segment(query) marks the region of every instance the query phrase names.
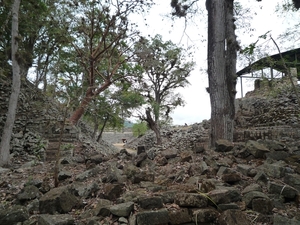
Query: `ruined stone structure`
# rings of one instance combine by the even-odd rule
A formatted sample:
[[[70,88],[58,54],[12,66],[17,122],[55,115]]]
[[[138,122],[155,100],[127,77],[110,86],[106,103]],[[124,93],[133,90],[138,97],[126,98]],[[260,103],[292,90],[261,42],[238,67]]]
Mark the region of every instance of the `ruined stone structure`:
[[[25,157],[26,153],[37,156],[42,159],[47,159],[51,160],[55,158],[55,156],[58,144],[63,121],[63,112],[58,103],[56,103],[51,99],[47,97],[29,81],[23,79],[18,105],[15,124],[13,130],[13,136],[11,144],[11,152],[15,155],[20,155]],[[3,129],[6,118],[7,108],[11,90],[11,84],[9,79],[5,80],[1,79],[0,82],[0,134],[2,134]],[[71,143],[75,142],[78,137],[78,132],[75,126],[66,125],[64,129],[62,140],[63,144]]]
[[[251,92],[247,93],[246,97],[241,99],[236,99],[236,130],[234,138],[237,142],[242,141],[263,139],[276,140],[292,144],[291,141],[298,140],[300,139],[300,110],[298,100],[299,100],[297,95],[293,89],[289,79],[286,76],[284,79],[271,81],[263,80],[256,81],[255,90]],[[300,92],[299,88],[294,80],[296,89],[298,93]]]

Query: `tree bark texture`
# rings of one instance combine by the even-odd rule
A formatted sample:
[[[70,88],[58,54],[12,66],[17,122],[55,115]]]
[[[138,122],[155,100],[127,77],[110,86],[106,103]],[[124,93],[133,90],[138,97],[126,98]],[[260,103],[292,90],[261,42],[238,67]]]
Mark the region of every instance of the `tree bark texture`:
[[[207,0],[206,5],[208,13],[208,66],[209,88],[211,107],[211,119],[210,142],[210,146],[214,149],[216,140],[221,139],[225,139],[233,142],[234,115],[235,111],[234,107],[236,74],[236,38],[234,32],[233,7],[233,0]]]
[[[73,125],[77,124],[79,120],[84,114],[86,109],[94,97],[98,95],[103,91],[107,89],[111,84],[111,81],[105,81],[105,82],[99,89],[95,90],[91,87],[88,88],[85,96],[82,100],[79,107],[75,110],[69,119],[69,120]]]
[[[10,96],[7,116],[1,140],[0,147],[0,166],[4,165],[9,164],[10,144],[14,122],[15,122],[15,117],[17,108],[17,104],[20,91],[21,81],[20,70],[20,66],[17,60],[16,55],[18,48],[18,22],[20,2],[22,0],[15,0],[13,4],[12,11],[12,31],[11,35],[12,41],[12,71],[13,75],[12,86],[12,91]]]
[[[158,146],[162,144],[162,140],[159,127],[158,126],[158,125],[153,119],[150,112],[150,109],[146,109],[146,121],[148,124],[150,129],[153,130],[156,136]]]

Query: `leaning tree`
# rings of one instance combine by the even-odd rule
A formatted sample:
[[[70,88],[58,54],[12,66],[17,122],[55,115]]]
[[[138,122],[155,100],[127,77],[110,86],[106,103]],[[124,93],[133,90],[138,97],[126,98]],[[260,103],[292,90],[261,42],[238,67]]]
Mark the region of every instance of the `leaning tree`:
[[[118,1],[88,1],[90,0],[75,1],[65,0],[65,4],[58,9],[64,12],[64,16],[61,23],[65,24],[65,29],[71,33],[72,38],[67,40],[76,52],[77,61],[83,69],[83,80],[81,85],[84,95],[78,96],[80,102],[71,115],[69,119],[71,123],[76,124],[86,111],[89,105],[93,99],[117,81],[127,80],[135,74],[123,73],[124,70],[120,68],[125,64],[129,62],[133,54],[132,47],[134,42],[139,37],[139,33],[137,25],[129,19],[131,14],[143,12],[152,4],[152,0],[139,1],[139,0],[128,1],[124,0]]]

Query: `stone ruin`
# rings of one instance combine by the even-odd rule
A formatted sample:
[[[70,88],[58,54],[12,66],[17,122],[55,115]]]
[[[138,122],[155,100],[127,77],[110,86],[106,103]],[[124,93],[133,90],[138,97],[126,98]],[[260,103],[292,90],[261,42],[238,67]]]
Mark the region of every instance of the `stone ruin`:
[[[0,195],[1,201],[0,224],[70,225],[72,224],[89,225],[109,224],[116,225],[241,225],[271,225],[300,224],[300,183],[299,118],[298,99],[290,88],[274,93],[275,89],[265,89],[261,87],[248,94],[246,98],[237,99],[235,139],[233,143],[218,139],[216,150],[208,149],[209,120],[187,127],[162,129],[163,146],[155,146],[154,134],[150,132],[141,138],[129,140],[121,151],[109,156],[100,151],[61,157],[59,175],[60,187],[54,188],[49,173],[52,168],[52,163],[42,163],[35,165],[23,165],[12,170],[0,169]],[[138,149],[137,154],[130,154],[127,148]],[[81,128],[81,133],[87,133],[88,129]],[[26,182],[20,180],[21,176],[27,178]]]
[[[51,161],[55,159],[60,139],[61,128],[65,128],[64,129],[61,141],[62,145],[62,155],[72,155],[74,150],[80,145],[86,149],[93,148],[93,146],[98,144],[89,139],[90,131],[85,124],[81,123],[77,127],[67,123],[63,127],[64,119],[64,106],[60,104],[44,94],[30,82],[26,79],[22,80],[21,93],[19,98],[15,123],[13,129],[13,135],[11,143],[11,152],[13,156],[18,156],[19,159],[24,158],[24,161],[28,161],[28,157],[36,157],[41,160],[47,160]],[[0,79],[0,133],[2,134],[8,108],[8,103],[11,91],[11,79],[4,80]],[[117,151],[107,143],[102,141],[101,144],[102,149],[108,154]]]

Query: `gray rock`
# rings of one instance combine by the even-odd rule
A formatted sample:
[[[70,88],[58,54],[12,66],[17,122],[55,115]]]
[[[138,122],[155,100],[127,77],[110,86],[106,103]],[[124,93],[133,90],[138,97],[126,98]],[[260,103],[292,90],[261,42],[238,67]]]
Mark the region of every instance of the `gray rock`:
[[[64,213],[70,212],[74,207],[78,207],[79,205],[79,201],[76,196],[71,193],[67,187],[63,186],[64,187],[55,188],[46,193],[45,195],[40,198],[40,203],[39,205],[40,213],[45,214],[45,213],[54,214],[55,212]]]
[[[268,148],[269,150],[278,151],[288,151],[288,149],[285,143],[280,142],[275,140],[265,140],[261,139],[257,141],[262,144]]]
[[[39,214],[38,224],[41,225],[72,225],[74,224],[74,220],[71,215],[65,214],[53,215],[45,214],[41,214],[40,216]]]
[[[101,193],[101,197],[108,200],[113,201],[120,197],[125,190],[123,189],[124,185],[122,184],[104,184],[103,187],[103,192]]]
[[[295,218],[291,219],[280,215],[275,214],[274,217],[273,221],[273,225],[300,225],[300,220],[294,219]]]
[[[163,202],[161,197],[157,197],[153,196],[155,197],[142,197],[138,198],[138,204],[139,204],[141,208],[146,209],[159,209],[163,207]]]
[[[180,153],[180,161],[183,162],[188,162],[192,160],[192,158],[193,152],[191,151],[184,151]]]
[[[91,163],[99,164],[105,161],[106,161],[105,155],[104,157],[102,154],[98,154],[96,155],[91,156],[88,160],[90,160]]]
[[[146,181],[141,181],[140,183],[140,187],[143,188],[144,188],[152,192],[157,192],[162,190],[166,190],[167,188],[166,186],[160,185],[152,182]]]
[[[237,171],[246,176],[249,176],[250,172],[253,168],[252,166],[245,164],[238,164],[237,167]]]
[[[282,161],[279,161],[271,164],[267,160],[264,164],[259,167],[259,169],[263,170],[267,176],[274,178],[281,178],[285,175],[286,171],[285,169],[286,163]]]
[[[269,179],[269,177],[262,171],[260,171],[255,175],[254,180],[259,183],[264,185],[268,183]]]
[[[103,216],[103,217],[111,215],[110,214],[110,207],[112,203],[110,203],[112,202],[106,199],[99,199],[99,200],[95,208],[94,210],[93,208],[93,213],[91,213],[95,216]]]
[[[237,204],[233,203],[229,203],[227,204],[220,204],[218,205],[218,209],[222,210],[223,211],[231,209],[239,209],[239,206]]]
[[[294,188],[288,185],[285,185],[281,183],[269,182],[268,185],[268,192],[271,194],[276,194],[281,195],[286,198],[290,199],[294,199],[298,194],[298,191]]]
[[[199,209],[193,210],[193,221],[197,223],[212,223],[218,219],[219,213],[216,209],[212,208],[207,208],[203,209]]]
[[[190,176],[200,175],[204,174],[208,171],[209,167],[207,165],[205,161],[201,161],[196,163],[191,163],[190,166],[189,171],[188,171]]]
[[[264,146],[264,145],[259,143],[259,142],[251,140],[250,140],[246,142],[246,146],[245,147],[247,150],[248,151],[256,158],[265,158],[265,154],[271,151]]]
[[[25,201],[30,200],[37,198],[39,198],[41,194],[40,194],[39,190],[36,186],[30,185],[26,186],[25,186],[17,196],[17,199],[21,201]]]
[[[120,217],[118,220],[118,222],[120,222],[122,224],[128,224],[128,220],[124,217]]]
[[[82,173],[76,176],[75,180],[78,181],[83,181],[100,173],[100,168],[98,167],[94,167],[96,168],[93,168]]]
[[[162,154],[166,159],[171,159],[177,157],[178,151],[175,149],[169,149],[162,151],[161,155]]]
[[[9,172],[10,171],[12,170],[6,168],[0,167],[0,174]]]
[[[29,214],[25,206],[13,205],[12,207],[5,209],[0,209],[0,224],[7,225],[13,225],[18,223],[19,222],[23,222],[29,218]]]
[[[228,141],[228,140],[223,139],[219,139],[216,141],[216,145],[215,150],[217,152],[227,152],[232,150],[234,146],[233,142]]]
[[[208,202],[208,198],[202,195],[193,193],[178,193],[175,197],[175,203],[179,205],[179,206],[186,207],[195,207],[202,208],[207,206]]]
[[[241,181],[241,175],[237,172],[234,172],[232,173],[223,174],[222,176],[222,180],[227,183],[231,184],[235,183],[239,181]]]
[[[147,160],[148,155],[147,157],[147,153],[143,152],[141,153],[136,156],[134,162],[135,160],[135,165],[138,167],[140,167],[142,163],[146,158]]]
[[[169,190],[171,191],[166,191],[161,193],[160,195],[162,198],[163,203],[166,204],[170,203],[174,203],[176,194],[177,194],[177,191],[173,190]]]
[[[133,210],[134,208],[134,203],[132,202],[124,202],[126,203],[117,204],[112,206],[111,205],[109,209],[112,214],[120,217],[128,217]]]
[[[33,199],[35,200],[30,201],[28,205],[27,206],[28,212],[31,214],[33,214],[39,211],[39,200],[37,199]]]
[[[122,183],[126,181],[126,175],[124,175],[122,170],[117,168],[117,162],[110,162],[108,166],[104,174],[105,174],[102,179],[102,182],[107,183],[112,183],[116,182],[118,183]]]
[[[255,183],[254,183],[252,184],[251,184],[243,189],[242,194],[245,194],[249,192],[254,191],[262,192],[262,189],[260,185]]]
[[[212,204],[224,204],[236,202],[241,200],[241,194],[239,190],[235,188],[225,187],[218,187],[220,188],[211,191],[207,194],[212,201]]]
[[[269,199],[269,197],[265,194],[262,192],[256,191],[252,191],[247,193],[242,197],[242,198],[248,208],[252,208],[252,200],[256,198],[262,198]]]
[[[58,175],[58,180],[61,181],[72,177],[72,173],[68,171],[63,171],[65,170],[61,171],[60,171]]]
[[[273,206],[272,201],[268,198],[254,198],[252,201],[252,208],[253,210],[262,214],[270,214],[272,212]]]
[[[154,174],[152,172],[148,171],[138,171],[140,172],[136,174],[131,178],[132,182],[132,183],[136,184],[141,182],[142,181],[148,181],[153,182],[154,180]]]
[[[188,208],[170,208],[168,211],[169,214],[170,224],[178,225],[180,224],[184,224],[192,221],[192,219],[189,213],[189,212]]]
[[[279,160],[285,160],[289,155],[289,153],[285,151],[272,151],[268,153],[266,153],[266,157],[267,159],[270,158],[268,159]]]
[[[221,213],[221,214],[218,219],[220,225],[250,225],[252,224],[250,220],[247,217],[245,213],[240,210],[230,209],[232,210],[227,210]]]
[[[167,225],[169,222],[170,221],[168,211],[167,209],[158,209],[160,210],[155,210],[138,212],[136,215],[136,225]]]
[[[300,175],[296,174],[286,174],[286,176],[284,178],[284,182],[289,185],[293,187],[299,191],[300,193]]]
[[[96,182],[88,183],[74,182],[71,186],[71,188],[75,191],[78,196],[85,198],[91,197],[96,195],[97,191],[101,190],[100,189],[99,186]]]

